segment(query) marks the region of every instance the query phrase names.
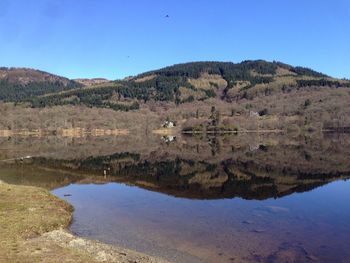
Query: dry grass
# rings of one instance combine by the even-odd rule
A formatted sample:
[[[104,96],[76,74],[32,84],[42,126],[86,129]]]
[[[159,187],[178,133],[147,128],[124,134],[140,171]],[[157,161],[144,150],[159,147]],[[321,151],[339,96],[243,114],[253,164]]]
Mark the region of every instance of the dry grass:
[[[153,74],[143,77],[137,78],[132,81],[134,81],[138,83],[139,83],[151,80],[157,77],[157,75]]]
[[[189,89],[185,87],[181,87],[179,88],[180,94],[181,94],[180,99],[184,101],[185,100],[189,98],[192,95],[195,100],[198,100],[206,98],[206,95],[204,91],[202,90],[195,90]]]
[[[280,67],[278,67],[276,71],[276,75],[279,76],[293,75],[297,75],[296,73],[284,68]]]
[[[216,88],[215,85],[217,85],[219,89],[220,88],[224,88],[227,86],[227,82],[220,75],[208,74],[202,74],[202,75],[200,78],[196,79],[191,79],[193,78],[188,79],[188,82],[196,88],[198,89],[202,89],[204,90]]]
[[[257,97],[266,93],[266,92],[271,93],[275,93],[281,91],[283,86],[288,87],[292,87],[296,85],[297,84],[296,79],[295,77],[289,76],[281,76],[279,77],[275,77],[273,81],[273,82],[266,84],[258,84],[251,88],[246,90],[247,93],[249,97]]]
[[[50,195],[48,191],[32,187],[20,186],[15,186],[4,184],[0,184],[0,208],[1,206],[0,225],[1,240],[0,247],[0,262],[39,262],[39,257],[35,256],[32,258],[27,254],[40,254],[41,247],[26,247],[25,243],[28,238],[32,238],[55,229],[67,227],[71,220],[72,207],[66,203]],[[59,255],[65,257],[65,255]]]
[[[65,202],[53,196],[46,190],[38,188],[26,186],[16,186],[5,184],[0,181],[0,234],[1,238],[0,247],[0,262],[91,262],[117,262],[121,263],[132,262],[137,262],[160,263],[165,261],[125,249],[114,247],[93,241],[78,238],[67,232],[61,229],[68,226],[71,220],[72,211],[72,207]]]
[[[75,79],[75,81],[84,85],[85,86],[90,86],[102,84],[109,83],[111,83],[111,81],[103,78],[96,78],[88,79],[84,78],[82,79]]]

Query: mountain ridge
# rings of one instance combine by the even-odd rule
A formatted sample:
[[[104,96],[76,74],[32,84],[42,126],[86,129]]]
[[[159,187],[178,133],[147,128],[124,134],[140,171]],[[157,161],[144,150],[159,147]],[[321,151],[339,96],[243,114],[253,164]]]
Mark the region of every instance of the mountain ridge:
[[[67,103],[67,98],[73,105],[80,104],[124,110],[128,108],[115,105],[121,102],[136,101],[145,103],[151,100],[173,102],[178,104],[218,97],[224,100],[231,101],[239,99],[251,99],[262,94],[268,95],[277,91],[311,87],[315,86],[328,87],[350,87],[350,81],[332,78],[326,75],[304,67],[295,67],[279,62],[268,62],[261,60],[252,61],[248,60],[240,63],[222,62],[194,62],[179,64],[147,72],[122,80],[96,82],[81,89],[64,91],[59,94],[52,94],[44,99],[36,98],[33,103],[34,106],[58,105]]]
[[[125,112],[130,111],[137,117],[146,116],[142,126],[148,127],[147,120],[148,116],[154,117],[153,128],[159,128],[167,118],[181,124],[182,130],[189,131],[212,131],[253,130],[260,129],[295,130],[300,128],[308,130],[350,130],[350,107],[349,103],[350,91],[350,81],[343,79],[337,79],[307,68],[295,67],[279,62],[269,62],[261,60],[248,60],[240,63],[222,62],[194,62],[179,64],[143,73],[121,80],[110,81],[98,80],[87,86],[68,79],[69,86],[64,84],[67,79],[59,79],[55,82],[50,81],[35,81],[28,84],[17,85],[0,80],[0,101],[14,103],[20,112],[30,108],[44,114],[43,108],[52,112],[73,112],[78,120],[82,119],[79,115],[83,107],[91,109],[91,116],[96,114],[103,120],[101,109],[105,110],[106,116],[118,115],[125,124],[111,124],[106,126],[126,128],[139,127],[136,123],[129,125],[130,119],[125,119]],[[4,127],[13,127],[9,119]],[[41,75],[40,70],[34,73]],[[85,121],[80,124],[85,127]]]

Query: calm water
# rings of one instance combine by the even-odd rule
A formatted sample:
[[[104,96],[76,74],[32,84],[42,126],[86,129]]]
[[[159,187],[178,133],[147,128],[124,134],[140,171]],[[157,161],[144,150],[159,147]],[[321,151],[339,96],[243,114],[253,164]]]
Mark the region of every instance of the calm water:
[[[209,262],[234,262],[240,259],[260,262],[264,261],[279,262],[283,258],[295,259],[295,262],[319,261],[328,262],[349,262],[350,258],[350,182],[336,182],[307,193],[297,194],[279,199],[268,199],[263,201],[245,200],[240,198],[216,200],[193,200],[173,197],[121,184],[112,183],[104,185],[71,185],[54,191],[55,194],[63,198],[65,193],[73,194],[67,199],[75,208],[75,215],[71,230],[76,234],[132,248],[156,255],[161,255],[175,261],[179,258],[184,262],[205,260]],[[186,257],[178,254],[180,250]]]
[[[290,138],[267,135],[265,136],[217,138],[178,138],[174,141],[158,138],[151,138],[146,145],[132,139],[124,138],[128,143],[106,139],[87,138],[74,140],[60,139],[32,139],[0,143],[4,155],[2,159],[14,157],[20,153],[33,155],[31,159],[6,162],[0,165],[0,179],[6,182],[47,187],[56,195],[70,202],[75,209],[71,231],[78,235],[122,246],[165,258],[172,262],[350,262],[350,180],[350,135],[324,135],[320,138]],[[42,152],[36,156],[24,145],[42,145],[34,152]]]

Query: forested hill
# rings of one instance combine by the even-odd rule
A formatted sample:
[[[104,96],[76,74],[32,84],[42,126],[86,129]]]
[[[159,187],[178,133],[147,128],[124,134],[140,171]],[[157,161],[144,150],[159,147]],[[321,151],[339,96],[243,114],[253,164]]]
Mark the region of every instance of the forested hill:
[[[310,69],[301,67],[295,67],[279,62],[268,62],[261,60],[255,61],[245,61],[240,63],[220,62],[196,62],[176,65],[152,71],[118,81],[101,83],[86,87],[82,87],[76,82],[58,77],[37,71],[30,71],[36,74],[44,74],[43,81],[22,82],[10,81],[10,78],[0,77],[0,99],[3,100],[19,102],[23,101],[30,102],[33,107],[39,107],[70,104],[75,105],[83,104],[92,107],[98,107],[111,108],[117,110],[131,110],[138,109],[140,104],[152,101],[159,101],[172,102],[178,105],[195,101],[203,101],[213,98],[228,102],[238,101],[243,99],[250,100],[262,96],[267,96],[278,93],[288,93],[294,91],[317,88],[349,88],[350,84],[348,80],[335,79]]]
[[[32,97],[41,95],[49,93],[57,92],[79,88],[83,86],[83,85],[75,81],[62,77],[58,76],[42,71],[24,68],[6,68],[2,67],[0,70],[0,101],[12,101],[16,102],[26,100]]]

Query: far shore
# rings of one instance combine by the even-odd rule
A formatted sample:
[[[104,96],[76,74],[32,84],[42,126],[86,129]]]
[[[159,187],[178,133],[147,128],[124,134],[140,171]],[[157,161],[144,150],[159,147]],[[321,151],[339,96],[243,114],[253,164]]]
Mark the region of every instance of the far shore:
[[[95,136],[113,136],[128,135],[130,130],[124,129],[107,129],[95,128],[90,130],[82,128],[72,128],[68,129],[64,128],[61,128],[56,130],[43,130],[39,129],[33,130],[26,129],[18,130],[0,130],[0,137],[23,136],[43,137],[44,136],[56,135],[64,137],[83,137],[88,135]]]
[[[41,137],[52,136],[69,137],[76,138],[90,136],[96,137],[103,136],[126,136],[132,133],[127,129],[107,129],[97,128],[89,130],[82,128],[73,128],[71,129],[43,130],[31,130],[27,129],[19,130],[0,130],[0,137]],[[213,131],[182,131],[179,129],[160,128],[162,129],[158,129],[152,130],[153,134],[165,136],[175,136],[180,134],[191,135],[198,135],[203,134],[214,135],[237,134],[260,133],[271,133],[288,134],[286,133],[300,132],[298,131],[290,131],[282,129],[268,129],[246,130],[235,130]],[[323,129],[319,130],[305,131],[309,133],[315,132],[330,133],[349,133],[349,130],[340,130],[335,128],[333,129]]]

